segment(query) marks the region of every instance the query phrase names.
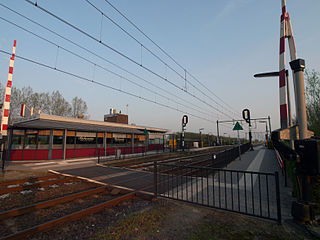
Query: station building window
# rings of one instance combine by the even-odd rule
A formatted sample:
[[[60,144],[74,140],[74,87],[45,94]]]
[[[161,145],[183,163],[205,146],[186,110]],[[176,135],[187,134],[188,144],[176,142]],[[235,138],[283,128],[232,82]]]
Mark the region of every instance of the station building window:
[[[112,134],[113,133],[107,133],[106,139],[107,145],[113,144],[114,140]]]
[[[38,149],[49,149],[49,142],[50,134],[50,130],[39,130],[38,135]]]
[[[103,143],[104,133],[97,133],[97,147],[99,148],[103,148]]]
[[[75,137],[76,132],[74,131],[67,131],[66,144],[66,148],[69,149],[74,149],[75,145],[76,138]]]
[[[96,146],[96,133],[94,132],[77,132],[76,137],[76,147],[79,148],[95,148]]]
[[[114,145],[121,146],[121,145],[125,145],[127,142],[127,134],[117,133],[113,133],[113,141]]]
[[[23,149],[24,141],[25,131],[23,130],[13,130],[12,142],[12,146],[11,149],[15,150],[19,149]]]
[[[53,133],[53,149],[62,149],[63,143],[63,137],[64,131],[62,130],[54,130]]]
[[[131,134],[127,134],[127,138],[126,143],[130,145],[131,145],[131,141],[132,143],[131,138]]]
[[[37,135],[38,131],[36,130],[27,130],[26,132],[25,143],[25,147],[23,148],[28,149],[36,149],[37,145]]]
[[[153,139],[149,139],[149,144],[158,144],[162,143],[162,140],[161,142],[159,138],[155,138]]]
[[[134,143],[137,145],[141,145],[145,144],[146,136],[144,135],[133,135],[135,136],[134,139]]]

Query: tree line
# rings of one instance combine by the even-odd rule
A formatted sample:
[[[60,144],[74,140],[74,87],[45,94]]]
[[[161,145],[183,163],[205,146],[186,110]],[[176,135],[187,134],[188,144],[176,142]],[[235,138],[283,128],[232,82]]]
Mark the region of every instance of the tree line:
[[[20,114],[21,104],[25,104],[29,108],[34,107],[35,111],[39,110],[43,113],[47,114],[54,115],[69,117],[77,117],[81,114],[85,120],[89,118],[88,112],[88,108],[86,102],[82,99],[78,97],[74,97],[71,101],[71,103],[68,102],[58,90],[50,93],[48,92],[35,92],[30,86],[19,89],[20,88],[12,87],[10,110],[9,120],[19,118]],[[0,84],[0,99],[2,102],[4,97],[5,87]]]
[[[312,70],[310,71],[306,71],[305,73],[306,85],[306,105],[307,111],[308,125],[308,129],[314,132],[316,136],[320,137],[320,72],[314,71],[316,70]]]

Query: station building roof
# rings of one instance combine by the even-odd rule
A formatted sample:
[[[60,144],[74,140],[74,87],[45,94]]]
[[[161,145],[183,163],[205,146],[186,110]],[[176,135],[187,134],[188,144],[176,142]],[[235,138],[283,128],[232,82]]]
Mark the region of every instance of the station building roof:
[[[13,123],[10,128],[21,128],[54,129],[62,129],[82,131],[106,132],[119,133],[124,133],[143,134],[145,128],[149,133],[160,133],[164,134],[170,131],[166,129],[142,126],[138,126],[134,125],[100,121],[80,119],[74,118],[64,117],[53,115],[39,114],[31,118],[15,121]]]

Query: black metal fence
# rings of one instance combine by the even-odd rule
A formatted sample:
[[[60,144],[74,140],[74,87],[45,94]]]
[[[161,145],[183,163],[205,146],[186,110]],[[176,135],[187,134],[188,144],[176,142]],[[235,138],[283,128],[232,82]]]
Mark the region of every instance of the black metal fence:
[[[216,153],[212,154],[211,157],[212,162],[210,165],[210,167],[218,168],[222,168],[225,167],[233,161],[238,157],[239,157],[239,148],[238,146],[230,149],[229,149]],[[250,149],[250,143],[245,143],[247,144],[242,144],[240,147],[240,149],[241,155]]]
[[[154,193],[156,197],[159,196],[198,204],[253,216],[278,221],[281,225],[281,215],[279,181],[278,172],[272,173],[267,173],[246,171],[230,170],[205,167],[185,166],[174,164],[167,164],[154,162]]]

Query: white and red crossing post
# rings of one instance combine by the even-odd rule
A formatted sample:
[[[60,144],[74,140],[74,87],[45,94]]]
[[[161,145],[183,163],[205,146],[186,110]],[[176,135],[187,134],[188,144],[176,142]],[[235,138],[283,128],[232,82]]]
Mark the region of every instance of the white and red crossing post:
[[[8,121],[9,117],[10,105],[11,96],[12,82],[13,70],[15,55],[16,44],[16,40],[14,40],[12,55],[10,59],[9,69],[8,78],[7,84],[5,90],[3,105],[2,110],[1,128],[1,132],[2,136],[7,136]]]
[[[286,5],[286,0],[281,0],[281,5],[282,9],[280,29],[280,37],[279,78],[280,111],[281,128],[284,129],[290,127],[291,123],[288,117],[288,104],[287,100],[289,91],[288,90],[288,85],[289,81],[286,75],[285,64],[285,41],[287,37],[290,53],[290,65],[292,69],[293,80],[295,93],[295,100],[297,120],[297,124],[299,127],[299,138],[303,139],[307,138],[307,120],[305,100],[304,79],[303,72],[305,63],[303,59],[297,59],[297,55],[289,13],[287,12]]]
[[[291,126],[291,112],[288,108],[288,104],[290,100],[289,97],[289,83],[286,72],[286,68],[285,43],[287,37],[289,42],[290,56],[291,60],[295,60],[297,57],[296,52],[290,20],[289,15],[286,10],[286,0],[282,0],[281,3],[282,10],[281,19],[280,30],[279,65],[279,93],[280,109],[280,113],[281,129],[285,129]]]

